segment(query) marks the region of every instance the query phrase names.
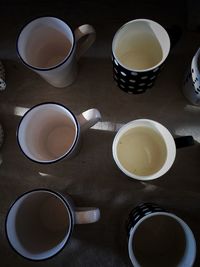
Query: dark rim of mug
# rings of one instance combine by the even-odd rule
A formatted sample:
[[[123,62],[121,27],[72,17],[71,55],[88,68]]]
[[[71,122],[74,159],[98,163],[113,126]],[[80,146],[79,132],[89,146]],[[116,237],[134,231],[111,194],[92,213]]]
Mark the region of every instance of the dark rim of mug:
[[[78,141],[78,140],[80,133],[80,127],[78,121],[76,117],[72,112],[72,111],[67,108],[67,107],[62,104],[55,102],[44,102],[37,104],[32,107],[24,114],[20,120],[19,124],[18,124],[16,132],[17,142],[20,148],[20,149],[27,158],[36,163],[45,164],[50,164],[55,163],[63,159],[68,155],[71,153]],[[19,138],[19,129],[23,120],[25,116],[35,108],[44,105],[49,105],[47,104],[51,104],[63,107],[65,109],[71,114],[74,119],[76,125],[77,131],[77,133],[73,144],[71,148],[62,156],[53,160],[45,161],[40,161],[32,158],[27,155],[24,151],[20,143]]]
[[[71,26],[66,22],[62,19],[52,16],[41,16],[31,20],[23,25],[20,30],[16,40],[16,49],[18,57],[20,58],[23,63],[24,64],[30,68],[39,71],[47,71],[55,69],[64,64],[69,58],[72,54],[75,48],[75,36],[74,31],[73,31]],[[53,18],[61,21],[66,24],[69,28],[72,34],[73,38],[73,42],[72,47],[70,52],[65,58],[61,63],[60,61],[60,63],[48,68],[43,68],[35,67],[27,63],[22,57],[19,52],[18,45],[18,41],[23,30],[32,22],[36,20],[42,19],[43,18]]]
[[[42,188],[38,188],[26,192],[17,197],[14,202],[10,206],[6,215],[5,222],[5,231],[8,242],[12,248],[17,254],[26,259],[32,261],[36,262],[43,261],[47,260],[54,257],[62,251],[70,239],[73,230],[74,220],[72,213],[71,207],[70,206],[64,197],[59,193],[50,189]],[[8,216],[12,208],[19,199],[24,196],[28,194],[37,191],[44,191],[52,193],[60,198],[61,198],[67,207],[69,212],[69,215],[71,222],[69,229],[69,234],[68,238],[62,248],[54,254],[46,258],[42,259],[32,259],[25,256],[18,252],[14,247],[9,239],[8,234],[7,228],[7,224]]]
[[[125,69],[132,72],[141,73],[153,71],[155,69],[160,68],[160,67],[164,62],[168,56],[170,51],[170,46],[171,44],[169,35],[165,28],[160,24],[157,22],[153,20],[149,19],[139,18],[141,19],[137,19],[131,20],[123,24],[115,33],[112,40],[112,47],[111,45],[112,51],[112,55],[114,59],[115,60],[116,60],[119,65],[120,65]],[[160,27],[161,27],[168,37],[169,41],[169,50],[165,57],[163,57],[161,61],[155,65],[153,67],[142,70],[140,69],[132,69],[122,64],[118,58],[114,50],[114,43],[115,39],[121,30],[129,24],[138,21],[146,21],[151,22],[156,24]]]

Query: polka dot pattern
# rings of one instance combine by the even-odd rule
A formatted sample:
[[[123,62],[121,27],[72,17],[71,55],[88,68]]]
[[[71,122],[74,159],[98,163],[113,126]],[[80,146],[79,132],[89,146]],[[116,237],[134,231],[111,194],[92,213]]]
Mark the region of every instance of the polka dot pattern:
[[[186,72],[183,84],[183,91],[184,95],[189,101],[191,104],[199,106],[200,104],[200,84],[199,71],[193,68],[190,68],[190,66]]]
[[[153,86],[156,79],[160,71],[161,67],[161,66],[158,67],[150,71],[140,72],[132,71],[128,70],[120,65],[114,57],[114,55],[112,55],[113,69],[113,77],[115,81],[116,81],[119,88],[128,93],[137,94],[144,93],[145,91]]]
[[[135,226],[135,224],[145,216],[152,213],[159,212],[163,212],[167,211],[157,205],[152,203],[143,203],[141,204],[140,204],[132,210],[130,214],[126,225],[127,227],[127,231],[128,235],[129,235],[131,228]]]

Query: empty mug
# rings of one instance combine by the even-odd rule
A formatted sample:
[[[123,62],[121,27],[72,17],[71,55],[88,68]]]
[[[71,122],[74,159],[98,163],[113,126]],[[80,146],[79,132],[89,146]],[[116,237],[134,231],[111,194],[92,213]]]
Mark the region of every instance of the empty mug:
[[[128,176],[135,179],[144,181],[151,180],[155,179],[165,174],[171,167],[175,159],[176,153],[176,147],[181,147],[185,146],[192,145],[194,140],[193,140],[192,136],[188,136],[177,138],[176,143],[172,135],[166,127],[159,123],[155,121],[147,119],[138,119],[130,122],[121,127],[115,136],[113,142],[112,149],[113,157],[116,163],[120,170]]]
[[[42,103],[35,106],[30,109],[25,113],[20,122],[17,129],[17,141],[22,152],[30,159],[38,163],[52,163],[75,154],[78,150],[80,141],[81,132],[91,127],[100,120],[101,116],[99,111],[93,108],[86,111],[77,116],[74,115],[72,111],[63,105],[51,102],[49,103]]]
[[[75,208],[73,201],[69,195],[63,195],[57,192],[46,189],[35,189],[25,193],[17,198],[10,208],[7,215],[5,224],[7,237],[10,244],[18,254],[26,258],[32,260],[44,260],[54,256],[66,246],[72,235],[74,224],[79,224],[92,223],[98,221],[100,217],[100,212],[98,208]]]
[[[166,30],[158,23],[148,19],[138,19],[127,22],[115,33],[112,43],[112,51],[113,73],[114,79],[122,90],[129,93],[139,94],[144,92],[148,89],[152,87],[164,62],[169,54],[170,48],[170,39]]]
[[[183,220],[173,213],[167,211],[155,204],[151,203],[142,203],[133,209],[130,214],[127,222],[128,242],[128,249],[129,257],[134,267],[154,267],[158,266],[167,267],[192,267],[196,257],[196,243],[195,238],[189,226]]]
[[[94,42],[96,34],[94,28],[88,24],[80,25],[74,32],[67,23],[55,17],[41,17],[32,21],[23,27],[17,39],[17,52],[20,58],[25,65],[37,73],[50,84],[56,87],[65,87],[71,84],[75,80],[77,73],[77,61],[87,50]]]

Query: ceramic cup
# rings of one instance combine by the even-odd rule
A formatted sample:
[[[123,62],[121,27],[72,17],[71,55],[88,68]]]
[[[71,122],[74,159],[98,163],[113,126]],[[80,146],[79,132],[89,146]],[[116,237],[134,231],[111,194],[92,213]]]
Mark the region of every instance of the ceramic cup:
[[[120,170],[128,176],[135,179],[140,180],[146,181],[155,179],[160,177],[166,173],[171,167],[174,162],[176,154],[176,145],[177,142],[177,147],[181,147],[191,145],[193,144],[193,138],[190,136],[185,136],[180,139],[178,138],[176,144],[174,139],[172,135],[166,127],[159,123],[155,121],[147,119],[138,119],[130,122],[121,127],[115,136],[112,147],[112,151],[113,157],[116,163]]]
[[[66,246],[72,235],[74,224],[83,224],[96,222],[100,217],[100,212],[98,208],[75,208],[72,200],[69,195],[61,195],[60,193],[46,189],[36,189],[25,193],[17,198],[10,208],[8,212],[5,225],[7,237],[10,244],[14,249],[17,252],[24,257],[31,260],[44,260],[54,256]]]
[[[182,90],[184,95],[191,104],[199,106],[200,104],[200,75],[199,68],[200,52],[200,48],[198,48],[198,49],[193,57],[191,61],[191,64],[186,72],[184,79]]]
[[[137,19],[128,22],[121,27],[115,34],[112,43],[112,53],[113,71],[114,79],[117,83],[119,88],[126,92],[136,94],[142,93],[153,86],[159,72],[170,51],[170,39],[166,30],[158,23],[147,19]]]
[[[94,28],[88,24],[80,25],[74,32],[67,23],[55,17],[40,17],[27,24],[21,31],[17,39],[17,52],[20,58],[25,65],[37,73],[50,84],[56,87],[65,87],[73,83],[77,75],[77,61],[88,49],[94,43],[96,34]]]
[[[130,259],[134,267],[140,267],[147,266],[151,267],[158,266],[167,267],[171,266],[182,267],[192,267],[196,256],[196,242],[193,234],[189,226],[180,218],[174,214],[165,210],[157,205],[152,203],[142,203],[133,209],[129,216],[127,224],[128,240],[128,251]]]
[[[35,106],[30,109],[25,113],[20,122],[17,129],[17,140],[20,148],[26,157],[38,163],[52,163],[73,155],[78,151],[81,133],[91,127],[100,120],[101,116],[99,111],[93,108],[86,111],[77,116],[74,115],[73,112],[66,107],[60,104],[51,102],[52,103],[42,103]]]

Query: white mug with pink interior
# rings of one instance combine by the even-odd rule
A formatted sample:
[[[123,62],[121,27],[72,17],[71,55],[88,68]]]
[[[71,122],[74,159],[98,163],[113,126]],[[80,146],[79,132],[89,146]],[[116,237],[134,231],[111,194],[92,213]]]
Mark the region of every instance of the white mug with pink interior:
[[[19,57],[26,66],[37,73],[51,85],[57,87],[65,87],[73,83],[77,75],[77,62],[82,55],[86,52],[93,43],[95,41],[96,35],[95,29],[89,24],[85,24],[80,26],[73,31],[69,25],[61,19],[54,17],[41,17],[33,20],[23,27],[17,39],[17,52]]]
[[[101,119],[101,114],[96,108],[89,109],[77,115],[76,115],[68,108],[61,104],[53,102],[46,102],[35,105],[26,112],[19,123],[17,130],[17,139],[19,147],[25,156],[31,160],[38,163],[53,163],[70,156],[74,155],[78,152],[80,145],[81,134],[91,127]]]

